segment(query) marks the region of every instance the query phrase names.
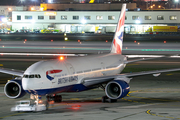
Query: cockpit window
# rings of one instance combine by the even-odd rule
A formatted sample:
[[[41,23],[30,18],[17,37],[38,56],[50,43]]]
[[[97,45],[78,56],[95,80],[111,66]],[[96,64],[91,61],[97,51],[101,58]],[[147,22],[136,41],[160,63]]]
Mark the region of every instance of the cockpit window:
[[[40,78],[42,77],[38,74],[35,74],[35,78]]]
[[[41,77],[38,73],[38,77],[41,78]]]
[[[34,78],[34,75],[29,75],[29,78]]]
[[[38,74],[34,74],[36,75],[32,74],[30,75],[24,74],[23,78],[40,78],[42,77]]]
[[[35,74],[35,78],[39,78],[37,74]]]
[[[28,78],[28,75],[24,75],[23,78]]]

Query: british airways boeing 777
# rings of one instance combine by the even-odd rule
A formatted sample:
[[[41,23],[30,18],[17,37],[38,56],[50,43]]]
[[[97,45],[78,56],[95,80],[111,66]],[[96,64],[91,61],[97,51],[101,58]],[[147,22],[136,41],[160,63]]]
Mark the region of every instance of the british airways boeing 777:
[[[27,93],[37,99],[41,96],[47,96],[47,100],[49,101],[53,99],[56,102],[60,102],[63,98],[57,93],[68,92],[78,92],[95,88],[102,86],[105,90],[106,96],[102,97],[103,103],[107,98],[111,102],[124,97],[127,95],[130,89],[129,83],[132,77],[142,75],[159,73],[164,72],[176,71],[180,70],[180,68],[164,70],[133,73],[124,74],[120,74],[127,64],[134,61],[127,61],[126,56],[122,55],[123,38],[126,4],[123,4],[117,27],[115,33],[112,44],[110,53],[106,54],[90,55],[83,57],[79,57],[69,58],[62,60],[57,59],[53,60],[41,61],[33,64],[29,67],[23,72],[1,68],[0,72],[14,75],[19,76],[17,79],[14,79],[7,82],[4,88],[4,91],[7,97],[12,98],[19,98],[23,96]]]

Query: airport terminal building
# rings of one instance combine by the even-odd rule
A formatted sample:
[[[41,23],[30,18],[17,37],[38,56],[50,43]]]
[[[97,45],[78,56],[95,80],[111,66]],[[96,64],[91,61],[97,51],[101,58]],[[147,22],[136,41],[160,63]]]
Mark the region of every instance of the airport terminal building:
[[[12,29],[16,31],[16,30],[25,29],[33,30],[36,29],[40,30],[45,29],[53,29],[59,31],[57,32],[76,33],[110,33],[115,31],[116,26],[119,16],[120,12],[118,11],[106,11],[102,10],[104,11],[13,11],[12,14]],[[180,24],[180,15],[178,10],[170,10],[148,11],[128,11],[127,9],[125,20],[125,32],[131,34],[136,34],[141,33],[141,34],[149,32],[160,32],[165,30],[165,32],[176,32],[178,31],[178,27]],[[166,27],[162,27],[162,26],[166,26]],[[156,26],[156,31],[155,29]]]

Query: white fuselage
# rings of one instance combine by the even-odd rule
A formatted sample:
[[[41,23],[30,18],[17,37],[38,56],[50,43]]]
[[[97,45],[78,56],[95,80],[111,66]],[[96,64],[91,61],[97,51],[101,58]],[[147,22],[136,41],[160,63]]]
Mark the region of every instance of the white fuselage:
[[[41,95],[43,95],[53,93],[54,90],[55,92],[55,89],[68,87],[73,85],[82,84],[84,79],[88,78],[105,76],[118,74],[124,69],[125,65],[126,57],[122,55],[114,53],[108,53],[110,54],[91,55],[84,57],[80,57],[70,58],[62,60],[57,59],[53,60],[43,61],[38,62],[32,65],[25,71],[24,76],[22,80],[22,85],[24,90],[28,91],[31,93],[33,90],[33,94],[40,94],[36,91],[41,90]],[[58,90],[58,92],[62,92],[65,90],[61,89],[63,90]],[[48,91],[52,90],[52,92]]]

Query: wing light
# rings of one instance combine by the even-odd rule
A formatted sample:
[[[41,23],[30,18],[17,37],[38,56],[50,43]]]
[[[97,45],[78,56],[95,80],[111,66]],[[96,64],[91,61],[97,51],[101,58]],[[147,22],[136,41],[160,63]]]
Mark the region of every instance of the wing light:
[[[64,60],[64,56],[60,56],[59,59],[59,60],[63,61]]]

